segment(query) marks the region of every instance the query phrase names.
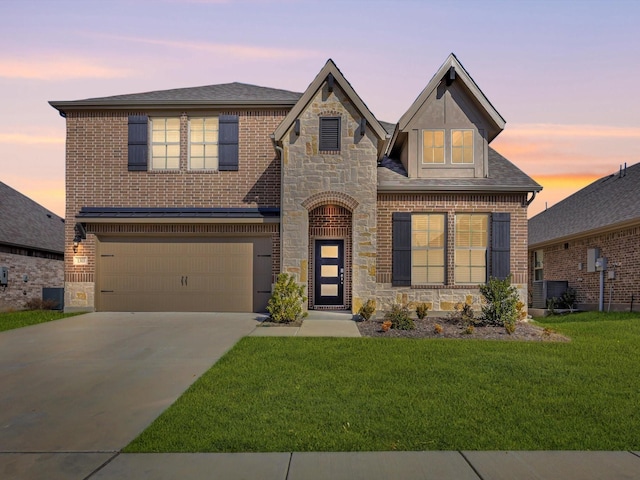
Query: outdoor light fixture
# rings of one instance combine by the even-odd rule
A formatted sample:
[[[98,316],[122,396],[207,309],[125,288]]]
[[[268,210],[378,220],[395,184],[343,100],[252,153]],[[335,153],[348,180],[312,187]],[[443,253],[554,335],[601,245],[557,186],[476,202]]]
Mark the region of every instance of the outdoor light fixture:
[[[79,222],[75,224],[74,229],[75,235],[73,241],[73,250],[75,254],[79,245],[83,239],[86,239],[86,231],[84,227],[81,223],[79,223]]]

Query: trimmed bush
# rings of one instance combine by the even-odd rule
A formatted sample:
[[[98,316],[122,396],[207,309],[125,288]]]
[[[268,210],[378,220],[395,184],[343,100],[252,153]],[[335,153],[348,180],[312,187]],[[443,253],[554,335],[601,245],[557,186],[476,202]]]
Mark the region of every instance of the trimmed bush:
[[[303,312],[303,306],[307,299],[304,293],[304,287],[296,283],[293,276],[286,273],[281,273],[278,276],[273,293],[267,305],[267,310],[270,314],[271,321],[278,323],[290,323],[298,321],[307,316],[307,312]]]
[[[366,322],[372,317],[375,312],[376,308],[376,302],[372,299],[368,299],[359,309],[358,313]]]
[[[409,309],[407,305],[402,305],[394,304],[389,312],[386,313],[384,319],[391,322],[391,328],[399,330],[411,330],[415,329],[415,323],[410,316]]]
[[[421,302],[423,303],[418,303],[416,306],[416,314],[419,319],[422,320],[427,316],[428,311],[430,307],[428,306],[430,305],[425,302]]]
[[[484,325],[501,326],[505,327],[508,333],[513,333],[518,316],[518,310],[517,305],[519,301],[517,290],[510,282],[511,277],[501,280],[491,277],[487,283],[479,286],[480,291],[486,301],[482,308],[482,321]]]

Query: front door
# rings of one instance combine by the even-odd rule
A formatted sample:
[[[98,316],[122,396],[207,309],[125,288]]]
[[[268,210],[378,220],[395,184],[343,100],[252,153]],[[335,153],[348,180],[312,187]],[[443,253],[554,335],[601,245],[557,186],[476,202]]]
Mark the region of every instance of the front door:
[[[344,298],[344,240],[316,240],[315,255],[315,291],[314,304],[321,306],[343,306]]]

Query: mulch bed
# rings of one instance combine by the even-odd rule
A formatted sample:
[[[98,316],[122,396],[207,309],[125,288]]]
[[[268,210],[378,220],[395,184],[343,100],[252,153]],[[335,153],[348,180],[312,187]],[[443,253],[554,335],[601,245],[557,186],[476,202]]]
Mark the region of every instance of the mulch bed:
[[[514,333],[508,334],[503,327],[483,326],[475,326],[472,333],[466,333],[466,326],[454,323],[448,318],[428,317],[422,320],[414,319],[416,327],[414,330],[399,330],[391,329],[386,332],[382,330],[383,319],[374,319],[358,322],[357,325],[361,335],[365,337],[412,338],[448,338],[520,341],[557,342],[569,342],[569,338],[526,321],[518,322]],[[436,324],[440,325],[442,332],[436,334]]]

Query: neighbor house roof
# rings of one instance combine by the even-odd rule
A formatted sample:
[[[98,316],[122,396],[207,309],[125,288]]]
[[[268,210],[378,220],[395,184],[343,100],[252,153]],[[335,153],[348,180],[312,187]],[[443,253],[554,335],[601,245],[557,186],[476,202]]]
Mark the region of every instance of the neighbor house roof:
[[[147,108],[188,107],[201,108],[209,106],[226,107],[243,106],[266,107],[282,107],[291,108],[303,94],[289,91],[235,82],[224,84],[155,91],[141,93],[94,98],[72,101],[53,101],[49,102],[53,107],[63,113],[72,110],[92,108],[112,109],[117,108]]]
[[[24,195],[0,181],[0,244],[34,249],[57,253],[64,253],[64,220]]]
[[[579,235],[584,235],[611,228],[621,227],[627,224],[640,222],[640,163],[597,180],[591,184],[529,220],[529,247],[547,243],[560,241]]]
[[[489,176],[481,178],[408,178],[407,172],[400,161],[387,158],[383,159],[378,169],[378,192],[407,191],[423,192],[428,191],[502,191],[525,192],[539,192],[542,187],[512,163],[489,146]]]

